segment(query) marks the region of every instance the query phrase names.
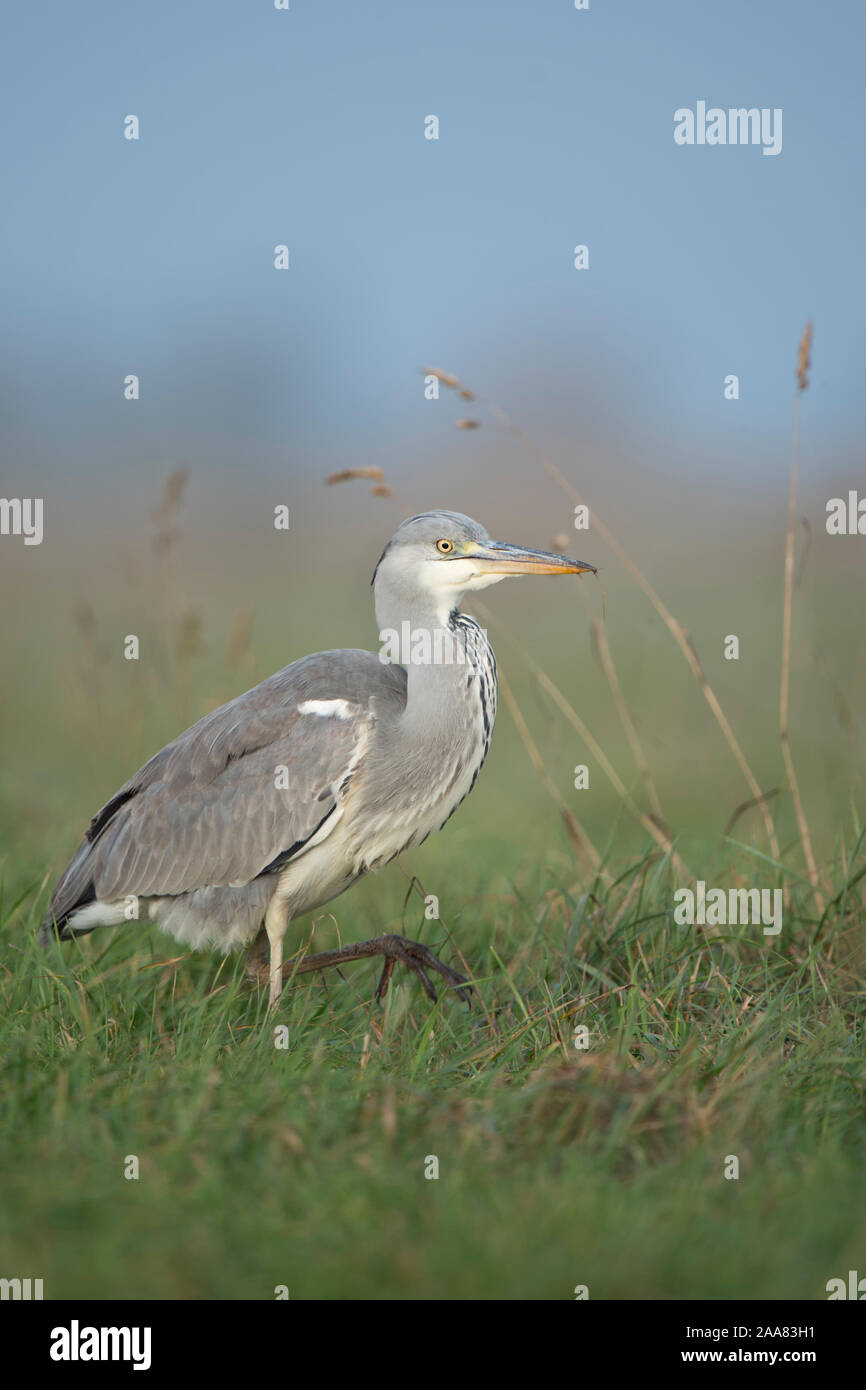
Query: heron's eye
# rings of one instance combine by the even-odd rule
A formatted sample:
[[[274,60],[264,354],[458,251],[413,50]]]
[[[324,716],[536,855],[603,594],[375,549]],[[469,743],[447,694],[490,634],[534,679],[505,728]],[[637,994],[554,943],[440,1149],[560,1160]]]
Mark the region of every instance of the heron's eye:
[[[436,543],[436,547],[439,552],[443,554],[447,554],[453,551],[454,546],[452,541],[443,538],[438,540]]]

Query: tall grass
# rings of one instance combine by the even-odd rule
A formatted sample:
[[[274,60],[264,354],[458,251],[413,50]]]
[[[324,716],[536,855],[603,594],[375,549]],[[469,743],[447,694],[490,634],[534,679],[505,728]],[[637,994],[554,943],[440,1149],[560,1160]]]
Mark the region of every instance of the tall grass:
[[[34,943],[58,846],[47,829],[39,853],[13,832],[0,884],[0,1055],[2,1059],[0,1274],[43,1277],[47,1297],[271,1298],[285,1284],[293,1298],[568,1298],[584,1283],[593,1297],[824,1298],[826,1281],[862,1264],[866,1233],[863,1167],[866,830],[853,803],[819,867],[799,810],[797,839],[780,843],[774,790],[761,788],[683,626],[594,511],[591,520],[677,643],[749,791],[719,836],[691,836],[683,813],[665,812],[653,765],[652,727],[631,714],[642,693],[620,677],[605,625],[593,624],[594,648],[634,768],[631,775],[550,671],[489,615],[506,671],[502,691],[528,762],[504,857],[479,832],[455,826],[425,848],[425,858],[368,881],[301,927],[309,950],[388,930],[418,938],[473,977],[476,1001],[467,1011],[446,992],[433,1005],[398,968],[383,1008],[373,1001],[378,968],[368,962],[295,980],[268,1020],[265,994],[246,982],[239,959],[183,953],[154,927],[110,930],[43,954]],[[180,562],[185,474],[172,474],[153,520],[152,548],[162,583],[162,638],[119,727],[111,724],[106,635],[94,609],[79,609],[82,726],[113,767],[120,739],[136,744],[150,697],[192,717],[260,677],[249,609],[238,607],[222,647],[185,594]],[[756,926],[682,927],[673,919],[673,890],[693,875],[735,887],[782,885],[786,904],[782,935],[766,937]],[[582,741],[620,808],[591,839],[562,783],[573,756],[550,759],[550,735],[560,729]],[[786,782],[802,811],[788,740],[798,441],[795,436],[786,556],[780,718]],[[568,480],[502,413],[452,376],[437,373],[458,398],[488,409],[533,450],[558,488],[580,503]],[[532,835],[536,785],[556,805],[564,835],[540,850]],[[348,469],[329,483],[367,481],[380,504],[411,511],[379,469]],[[427,921],[421,903],[428,888],[440,894],[441,920]],[[488,777],[503,779],[500,730]],[[756,809],[764,830],[758,844],[747,835]],[[629,855],[628,821],[642,845]]]
[[[398,971],[383,1009],[372,1003],[377,967],[363,962],[338,976],[309,977],[285,992],[275,1026],[288,1029],[281,1051],[262,995],[246,984],[238,961],[180,954],[154,930],[96,935],[46,960],[33,945],[34,895],[1,909],[6,947],[0,984],[5,1091],[0,1156],[3,1179],[0,1256],[4,1271],[39,1274],[54,1297],[272,1297],[277,1283],[304,1297],[569,1297],[580,1282],[596,1297],[823,1297],[826,1280],[857,1265],[866,1232],[861,1155],[866,1140],[862,923],[866,869],[860,844],[838,877],[819,933],[808,915],[809,882],[790,878],[794,914],[779,942],[740,928],[701,932],[671,922],[668,862],[646,855],[604,880],[547,882],[528,864],[495,899],[482,867],[472,907],[450,923],[473,970],[480,1001],[469,1011],[443,996],[434,1006]],[[375,891],[371,880],[353,895],[355,931],[402,930],[447,955],[449,938],[401,893]],[[730,863],[745,881],[754,876],[751,856],[730,846]],[[124,1178],[130,1155],[139,1159],[139,1179]],[[739,1179],[723,1176],[731,1154],[739,1161]],[[424,1178],[431,1157],[438,1159],[439,1178]]]

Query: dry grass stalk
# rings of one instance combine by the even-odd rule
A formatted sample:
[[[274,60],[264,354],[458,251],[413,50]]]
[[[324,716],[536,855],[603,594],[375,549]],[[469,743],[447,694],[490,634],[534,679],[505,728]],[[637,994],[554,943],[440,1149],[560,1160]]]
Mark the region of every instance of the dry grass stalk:
[[[810,320],[806,326],[799,345],[797,372],[798,390],[801,395],[808,386],[808,372],[811,366],[811,350],[813,326]]]
[[[155,527],[154,546],[158,553],[170,552],[175,546],[179,536],[178,516],[184,497],[189,477],[189,469],[185,467],[176,468],[167,476],[159,504],[150,515]]]
[[[325,486],[330,486],[352,480],[359,479],[372,480],[378,482],[383,482],[385,476],[383,470],[378,467],[373,466],[369,467],[351,468],[333,473],[325,479]]]
[[[636,730],[622,692],[603,625],[597,619],[592,621],[590,628],[594,651],[609,684],[616,708],[644,786],[653,816],[661,828],[667,828],[654,782]]]
[[[430,367],[426,367],[421,369],[423,375],[434,377],[445,386],[450,389],[456,389],[460,388],[461,384],[456,376],[441,371]]]
[[[652,818],[644,813],[636,804],[600,746],[574,708],[551,679],[541,670],[530,663],[540,685],[551,697],[584,741],[608,778],[629,811],[641,824],[660,847],[669,855],[674,866],[679,874],[688,878],[691,874],[674,847],[670,832],[658,826]]]
[[[760,807],[771,851],[775,859],[780,859],[779,844],[765,797],[757,781],[699,661],[689,634],[668,610],[652,586],[593,509],[593,523],[600,535],[630,572],[672,634],[697,680],[756,802]],[[555,483],[562,489],[575,505],[585,505],[581,497],[560,471],[535,444],[533,440],[519,427],[493,401],[480,397],[503,426],[520,439],[535,456]]]
[[[590,872],[608,877],[601,868],[601,858],[579,821],[564,800],[555,784],[549,775],[517,701],[506,678],[500,668],[499,675],[499,685],[521,739],[539,778],[559,810],[578,856]]]
[[[813,888],[816,905],[821,914],[824,909],[824,899],[819,887],[819,878],[789,741],[789,703],[792,613],[795,565],[795,538],[797,526],[797,501],[802,395],[808,385],[812,332],[811,321],[806,327],[799,345],[797,372],[798,386],[795,405],[787,532],[784,571],[784,599],[782,629],[782,649],[779,714],[779,732],[786,772],[794,806],[797,823],[806,861],[808,876]]]
[[[729,836],[740,817],[748,811],[756,806],[756,801],[752,798],[739,804],[733,811],[726,824],[722,833],[724,839]],[[769,800],[779,794],[779,788],[775,788],[768,791],[764,794],[765,799]]]
[[[588,728],[558,688],[534,661],[524,647],[509,634],[509,641],[520,653],[530,671],[559,707],[581,736],[631,814],[639,821],[659,846],[669,855],[678,872],[687,877],[691,876],[689,870],[673,847],[672,836],[663,819],[660,827],[638,807]],[[515,719],[534,766],[550,789],[553,785],[521,715],[522,725]],[[483,603],[476,600],[474,606],[489,625],[494,623],[493,616]],[[565,804],[554,786],[553,793],[561,811]],[[498,628],[503,631],[503,624],[496,622]]]

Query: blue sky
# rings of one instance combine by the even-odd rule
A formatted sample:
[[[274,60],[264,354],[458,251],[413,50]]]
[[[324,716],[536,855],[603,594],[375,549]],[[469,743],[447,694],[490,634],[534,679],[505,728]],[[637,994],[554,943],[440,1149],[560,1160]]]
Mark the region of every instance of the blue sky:
[[[591,1],[588,13],[557,3],[339,3],[293,0],[288,14],[264,0],[24,5],[5,20],[3,273],[6,326],[0,364],[0,424],[13,477],[76,477],[85,486],[189,457],[219,471],[242,465],[251,477],[381,461],[393,470],[418,468],[459,449],[451,415],[424,402],[418,368],[428,362],[459,373],[562,451],[598,440],[650,470],[729,472],[743,488],[765,467],[775,480],[786,472],[796,344],[807,316],[815,319],[814,369],[806,436],[817,466],[840,473],[861,456],[864,333],[862,90],[865,12],[857,3]],[[783,152],[774,159],[751,147],[681,148],[673,142],[674,110],[696,104],[783,108]],[[142,376],[134,426],[120,390],[127,371]],[[724,402],[721,382],[729,371],[740,375],[741,401]],[[274,244],[291,246],[292,271],[272,270]],[[123,117],[140,116],[141,141],[123,140]],[[590,246],[590,270],[572,269],[574,244]],[[424,116],[439,116],[440,140],[424,140]]]

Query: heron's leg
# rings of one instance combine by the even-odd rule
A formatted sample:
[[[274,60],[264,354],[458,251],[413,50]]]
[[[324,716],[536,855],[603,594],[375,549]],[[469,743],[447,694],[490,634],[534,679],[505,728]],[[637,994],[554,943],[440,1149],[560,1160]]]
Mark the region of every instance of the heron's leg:
[[[281,970],[283,939],[288,926],[288,906],[276,893],[271,899],[266,912],[264,928],[270,945],[269,989],[269,1009],[274,1008],[280,996],[284,974]]]
[[[444,964],[425,945],[394,934],[389,935],[288,961],[281,966],[283,977],[324,969],[357,959],[380,955],[385,956],[385,964],[377,988],[377,996],[380,1000],[386,992],[396,963],[402,963],[417,975],[428,997],[435,1001],[437,996],[427,973],[428,969],[441,974],[449,986],[453,987],[462,1002],[469,1003],[467,990],[471,989],[465,977]]]
[[[265,979],[268,975],[268,938],[263,924],[247,952],[244,963],[244,967],[247,978],[258,982],[262,982],[262,970],[265,969]]]

